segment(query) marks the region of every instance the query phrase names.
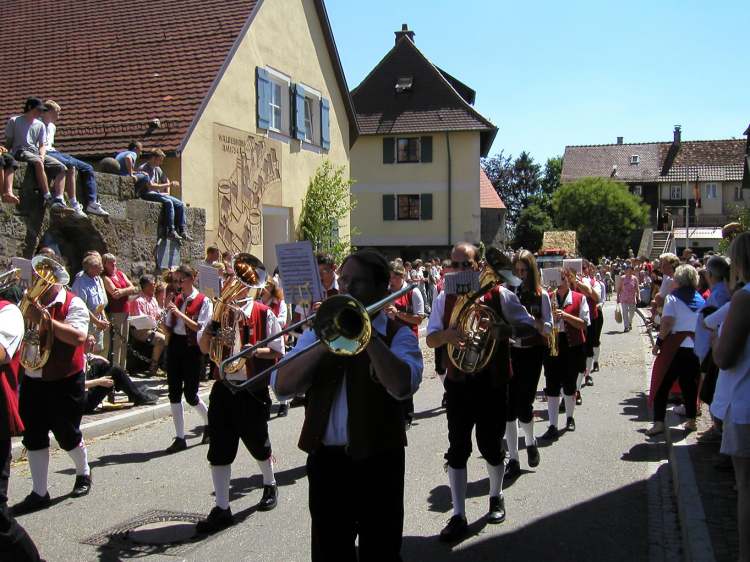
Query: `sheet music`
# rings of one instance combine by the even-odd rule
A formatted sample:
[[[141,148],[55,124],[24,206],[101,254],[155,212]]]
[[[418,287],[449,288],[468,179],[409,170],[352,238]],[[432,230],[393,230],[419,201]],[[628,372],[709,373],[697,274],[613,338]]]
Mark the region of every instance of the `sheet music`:
[[[444,291],[447,295],[452,294],[463,295],[472,293],[480,290],[479,271],[459,271],[445,274],[445,278]]]
[[[280,277],[283,285],[285,299],[287,303],[291,302],[295,305],[309,306],[311,302],[318,302],[323,300],[323,289],[319,274],[317,262],[314,255],[311,241],[300,241],[300,242],[280,244],[276,245],[276,253]]]
[[[561,283],[561,273],[559,268],[544,268],[541,270],[542,284],[546,287],[558,287]]]
[[[20,257],[13,257],[11,260],[11,267],[20,269],[20,277],[19,282],[22,288],[26,288],[29,287],[32,281],[33,271],[31,260]]]
[[[563,268],[570,269],[574,271],[578,274],[582,274],[583,270],[583,259],[563,259]]]
[[[220,273],[215,267],[205,264],[199,264],[198,269],[198,284],[201,292],[210,298],[216,298],[220,296],[221,292],[221,281],[222,281]]]

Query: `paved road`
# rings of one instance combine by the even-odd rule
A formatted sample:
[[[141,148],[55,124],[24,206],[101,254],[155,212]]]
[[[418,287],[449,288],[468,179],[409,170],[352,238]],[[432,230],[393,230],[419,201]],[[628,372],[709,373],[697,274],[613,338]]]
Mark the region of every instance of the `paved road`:
[[[536,470],[526,471],[525,452],[521,451],[524,474],[505,490],[508,519],[503,525],[489,526],[481,521],[487,507],[488,482],[483,462],[475,452],[470,460],[467,511],[473,535],[451,548],[437,542],[436,536],[450,515],[450,496],[442,457],[448,441],[444,412],[439,407],[442,390],[432,368],[427,369],[422,387],[416,397],[417,420],[408,434],[405,519],[403,554],[405,560],[455,561],[512,559],[570,561],[604,560],[619,561],[674,559],[678,537],[675,533],[661,445],[647,443],[641,432],[647,425],[643,395],[645,344],[638,332],[618,333],[610,303],[604,330],[601,367],[595,386],[584,390],[584,405],[576,411],[577,432],[564,435],[555,445],[541,449],[542,463]],[[60,501],[48,510],[20,518],[49,561],[118,560],[134,554],[121,550],[84,544],[80,541],[155,510],[205,514],[212,506],[211,478],[199,437],[189,438],[189,451],[173,456],[164,456],[159,452],[171,442],[172,422],[167,419],[97,440],[89,445],[95,485],[90,496],[75,500],[66,497],[73,485],[72,464],[65,453],[54,453],[50,469],[50,493]],[[244,450],[234,465],[231,495],[233,511],[242,522],[216,536],[176,548],[164,546],[143,547],[137,556],[149,553],[149,560],[242,561],[308,560],[309,538],[304,455],[295,447],[303,412],[294,408],[288,418],[272,420],[271,426],[280,492],[280,507],[269,513],[256,512],[253,507],[261,496],[261,481],[256,464]],[[22,463],[14,467],[11,480],[11,505],[22,498],[31,487],[27,466]],[[537,413],[546,418],[546,403],[536,402]],[[187,415],[188,428],[198,424],[196,414]],[[190,525],[174,526],[174,532],[190,533]],[[538,422],[537,434],[544,432],[546,422]],[[149,537],[146,530],[132,536]]]

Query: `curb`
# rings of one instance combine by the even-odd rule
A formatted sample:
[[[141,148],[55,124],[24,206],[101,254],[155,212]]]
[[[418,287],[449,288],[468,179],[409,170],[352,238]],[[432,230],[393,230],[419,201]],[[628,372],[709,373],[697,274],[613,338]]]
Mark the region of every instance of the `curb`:
[[[171,415],[170,402],[158,404],[146,407],[82,424],[80,428],[84,439],[92,439],[104,436],[163,418]],[[24,448],[20,439],[12,443],[12,460],[18,460]],[[56,440],[50,433],[50,450],[58,450],[59,446]],[[206,401],[210,393],[210,388],[198,394],[200,398]]]
[[[694,433],[685,434],[683,430],[671,427],[680,423],[679,417],[668,410],[665,424],[668,428],[665,433],[667,446],[669,451],[669,463],[673,479],[673,485],[678,509],[678,513],[681,530],[684,559],[688,562],[715,562],[715,556],[711,539],[689,451],[688,446],[695,444]]]

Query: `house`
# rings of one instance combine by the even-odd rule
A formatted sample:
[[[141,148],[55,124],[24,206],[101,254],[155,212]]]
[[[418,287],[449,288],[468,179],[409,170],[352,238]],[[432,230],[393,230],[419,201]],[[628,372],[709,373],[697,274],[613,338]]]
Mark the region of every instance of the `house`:
[[[650,209],[650,228],[657,231],[671,231],[676,226],[683,230],[673,232],[677,248],[688,245],[704,249],[714,249],[721,238],[720,227],[736,217],[740,209],[747,208],[750,200],[750,185],[743,186],[743,171],[746,167],[746,141],[742,139],[683,141],[681,126],[674,128],[672,142],[623,143],[623,137],[618,137],[616,144],[565,147],[561,180],[564,184],[585,177],[604,177],[625,183],[632,192],[640,196]]]
[[[479,159],[488,154],[498,129],[474,108],[476,92],[431,62],[415,45],[415,33],[405,25],[395,35],[395,45],[351,93],[359,128],[359,135],[351,151],[351,167],[354,184],[352,194],[357,203],[351,220],[358,230],[352,238],[356,246],[376,246],[390,257],[400,256],[406,259],[444,254],[453,243],[465,240],[478,243],[482,237]],[[500,208],[495,200],[492,208]]]
[[[155,3],[145,0],[133,0],[124,11],[122,5],[111,0],[69,2],[62,10],[51,0],[40,0],[32,4],[17,2],[3,7],[3,21],[5,29],[34,29],[34,33],[4,33],[0,38],[0,50],[14,55],[6,58],[0,112],[7,117],[17,112],[27,95],[56,99],[64,108],[57,132],[58,148],[93,161],[125,149],[131,139],[142,140],[146,149],[159,147],[168,154],[164,168],[171,179],[180,180],[180,195],[189,205],[206,209],[206,242],[233,251],[249,251],[264,259],[268,268],[275,267],[275,244],[293,239],[308,181],[325,158],[349,171],[349,150],[358,133],[353,108],[323,0],[165,0]],[[38,37],[46,37],[45,48],[40,51]]]

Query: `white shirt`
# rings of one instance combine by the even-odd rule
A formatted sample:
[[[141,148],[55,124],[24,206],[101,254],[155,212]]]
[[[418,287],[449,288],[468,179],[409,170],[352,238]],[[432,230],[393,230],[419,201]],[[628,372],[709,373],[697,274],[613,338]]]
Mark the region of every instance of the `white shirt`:
[[[56,131],[56,125],[53,123],[48,123],[46,126],[46,133],[45,147],[48,152],[57,150],[54,147],[54,139]]]
[[[89,323],[89,311],[83,300],[76,295],[71,301],[64,323],[71,326],[77,330],[86,334],[88,333]],[[65,288],[61,288],[56,297],[46,308],[48,309],[57,303],[64,304],[67,292]],[[42,378],[42,369],[34,371],[26,369],[25,374],[33,378]]]
[[[424,299],[419,288],[415,288],[411,291],[412,295],[411,296],[412,314],[416,315],[425,316],[424,305]],[[405,280],[404,282],[403,280],[401,286],[393,292],[400,290],[406,286]]]
[[[669,276],[663,275],[662,282],[660,286],[658,294],[662,296],[665,299],[670,294],[673,289],[673,278]]]
[[[603,306],[603,289],[601,284],[598,280],[594,279],[593,285],[589,277],[583,277],[580,282],[590,289],[595,292],[598,297],[597,307],[600,308]]]
[[[209,322],[211,318],[213,310],[213,303],[207,296],[203,302],[198,317],[197,322],[199,330]],[[186,329],[184,321],[181,317],[177,317],[176,323],[172,327],[172,314],[168,314],[165,321],[166,325],[171,328],[176,335],[186,335]],[[198,289],[194,287],[189,297],[183,300],[180,311],[184,313],[186,309],[188,302],[196,298],[199,293]]]
[[[410,367],[411,389],[410,396],[416,392],[422,380],[423,360],[418,341],[410,327],[402,326],[395,334],[390,346],[392,352]],[[348,407],[346,387],[346,376],[344,376],[334,398],[322,443],[328,446],[344,446],[348,444]],[[302,349],[311,345],[317,338],[314,332],[308,328],[302,335],[293,349],[289,353],[289,357],[299,353]],[[386,336],[387,318],[381,311],[372,321],[372,328],[380,334]],[[276,385],[278,371],[274,371],[271,380],[271,385],[280,401],[290,397],[279,396]],[[399,400],[404,400],[409,397],[393,397]]]
[[[672,333],[685,331],[694,332],[699,313],[693,311],[679,299],[673,295],[669,294],[666,298],[662,314],[662,318],[671,317],[675,319],[675,323],[672,329]],[[686,337],[679,347],[694,348],[694,342],[692,337]]]
[[[590,313],[587,300],[583,295],[579,311],[579,318],[585,321],[586,326],[590,326]],[[563,309],[571,304],[572,304],[572,291],[568,289],[563,305],[558,309]],[[565,322],[563,318],[557,321],[557,330],[564,333],[565,327]],[[555,292],[552,298],[556,298],[557,293]]]
[[[5,351],[7,357],[5,363],[7,364],[16,352],[22,340],[25,330],[24,319],[18,307],[11,303],[5,306],[0,312],[0,345]]]

